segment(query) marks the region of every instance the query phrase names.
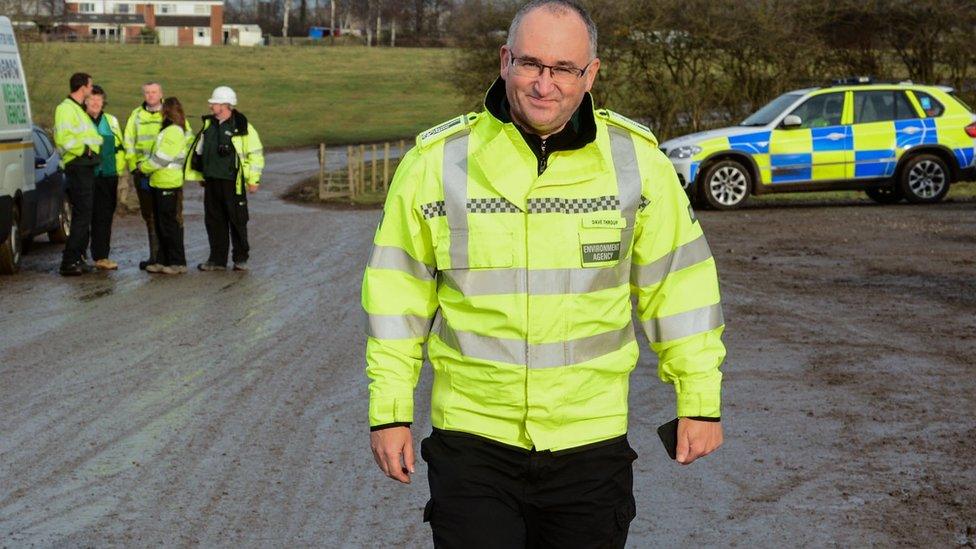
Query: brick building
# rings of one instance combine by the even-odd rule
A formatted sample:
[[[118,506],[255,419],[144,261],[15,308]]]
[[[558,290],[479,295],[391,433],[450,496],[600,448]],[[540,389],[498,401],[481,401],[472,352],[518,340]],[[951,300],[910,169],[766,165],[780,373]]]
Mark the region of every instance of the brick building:
[[[137,42],[143,28],[155,29],[161,45],[194,45],[203,46],[218,45],[224,43],[223,14],[223,0],[66,0],[66,26],[77,35],[90,36],[108,41]]]

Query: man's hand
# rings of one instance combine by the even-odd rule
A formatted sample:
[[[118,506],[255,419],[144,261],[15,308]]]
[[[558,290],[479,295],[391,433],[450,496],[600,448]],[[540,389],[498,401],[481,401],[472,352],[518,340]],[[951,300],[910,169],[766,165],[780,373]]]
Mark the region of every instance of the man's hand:
[[[258,188],[258,185],[254,185],[248,184],[247,187],[248,192],[252,194],[257,192]]]
[[[678,424],[676,461],[683,465],[687,465],[699,458],[707,455],[719,448],[723,441],[723,436],[721,423],[696,420],[681,417]]]
[[[414,463],[415,459],[411,432],[409,427],[397,426],[370,432],[371,447],[376,463],[387,476],[408,485],[411,481],[409,474],[414,474]]]

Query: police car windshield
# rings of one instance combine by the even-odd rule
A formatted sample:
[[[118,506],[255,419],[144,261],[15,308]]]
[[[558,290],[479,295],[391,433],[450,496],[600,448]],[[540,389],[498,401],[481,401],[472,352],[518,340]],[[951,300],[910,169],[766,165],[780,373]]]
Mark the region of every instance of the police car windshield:
[[[769,124],[783,112],[787,108],[802,97],[802,94],[792,93],[788,93],[778,97],[745,119],[740,125],[743,126],[765,126]]]

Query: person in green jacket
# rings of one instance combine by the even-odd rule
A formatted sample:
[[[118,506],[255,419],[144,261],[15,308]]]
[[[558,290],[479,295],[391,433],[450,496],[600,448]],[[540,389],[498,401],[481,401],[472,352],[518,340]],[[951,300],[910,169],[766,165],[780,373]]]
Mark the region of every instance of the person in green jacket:
[[[104,111],[106,96],[102,86],[94,85],[91,94],[85,101],[86,109],[103,141],[99,153],[99,164],[95,166],[94,174],[92,219],[91,224],[91,252],[95,267],[100,270],[116,270],[119,264],[109,258],[112,223],[117,203],[118,176],[125,164],[125,152],[122,146],[122,132],[117,118]]]
[[[171,96],[163,101],[161,130],[154,143],[150,156],[138,165],[139,171],[149,176],[149,184],[152,190],[153,215],[155,224],[155,230],[159,240],[159,248],[156,258],[156,263],[146,266],[146,271],[151,273],[174,274],[182,274],[187,271],[183,236],[183,227],[178,216],[182,204],[183,168],[188,149],[189,139],[193,136],[186,129],[186,118],[181,104],[177,98]]]

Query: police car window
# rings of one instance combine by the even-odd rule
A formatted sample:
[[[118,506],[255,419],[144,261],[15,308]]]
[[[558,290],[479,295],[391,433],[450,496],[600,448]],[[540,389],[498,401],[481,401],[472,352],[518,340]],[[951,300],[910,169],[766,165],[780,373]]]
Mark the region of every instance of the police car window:
[[[840,125],[842,116],[844,101],[843,93],[830,93],[813,96],[790,113],[801,118],[801,128],[813,128]]]
[[[878,90],[872,91],[855,92],[854,103],[854,120],[855,124],[877,122],[918,117],[905,96],[903,92],[894,90]]]
[[[39,132],[35,131],[33,133],[33,142],[36,158],[48,159],[51,156],[52,152],[44,137]]]
[[[914,92],[927,118],[928,117],[937,117],[942,115],[945,109],[943,105],[928,93],[919,91]]]

